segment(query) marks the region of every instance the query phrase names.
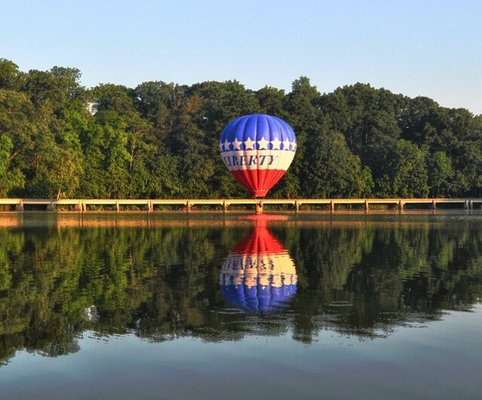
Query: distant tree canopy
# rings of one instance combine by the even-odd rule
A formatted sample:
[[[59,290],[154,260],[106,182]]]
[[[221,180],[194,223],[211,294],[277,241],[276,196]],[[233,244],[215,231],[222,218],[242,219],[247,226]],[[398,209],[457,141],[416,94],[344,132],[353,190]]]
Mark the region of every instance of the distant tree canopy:
[[[142,83],[135,88],[103,83],[89,90],[81,86],[79,69],[54,67],[48,71],[31,70],[27,73],[20,71],[13,61],[0,59],[0,197],[11,196],[56,198],[63,197],[107,198],[244,197],[248,194],[228,173],[218,153],[218,138],[224,126],[235,117],[253,112],[277,115],[291,124],[298,138],[298,151],[290,170],[269,195],[273,197],[289,197],[482,196],[482,117],[466,110],[443,108],[427,97],[410,98],[360,83],[336,89],[333,93],[320,94],[305,76],[294,80],[290,94],[269,86],[253,92],[236,81],[199,83],[189,86],[159,81]]]

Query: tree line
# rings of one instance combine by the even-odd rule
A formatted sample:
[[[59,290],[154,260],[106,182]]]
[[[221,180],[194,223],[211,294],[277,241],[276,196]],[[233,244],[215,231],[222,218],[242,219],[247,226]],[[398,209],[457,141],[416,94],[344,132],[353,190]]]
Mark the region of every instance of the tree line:
[[[223,128],[231,120],[243,114],[262,113],[276,115],[290,123],[297,135],[298,149],[293,164],[283,179],[270,193],[270,197],[425,197],[429,196],[482,197],[482,117],[466,110],[445,108],[425,96],[412,98],[360,83],[339,88],[331,93],[321,94],[306,76],[293,81],[291,93],[268,86],[256,91],[247,89],[237,81],[197,83],[189,86],[159,81],[144,82],[134,88],[113,84],[100,84],[92,88],[84,88],[80,82],[80,71],[74,68],[54,67],[47,71],[32,70],[23,73],[14,62],[0,58],[0,197],[73,198],[169,198],[192,197],[247,197],[247,193],[227,171],[219,155],[218,139]]]

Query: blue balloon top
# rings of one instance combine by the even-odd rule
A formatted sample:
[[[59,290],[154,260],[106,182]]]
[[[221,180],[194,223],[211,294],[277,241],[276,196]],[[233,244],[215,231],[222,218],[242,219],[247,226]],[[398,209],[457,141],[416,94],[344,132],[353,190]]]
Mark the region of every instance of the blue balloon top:
[[[228,284],[221,287],[223,295],[227,302],[234,306],[249,312],[264,311],[272,311],[279,310],[286,307],[288,302],[297,292],[297,284],[288,284],[281,287],[263,286],[259,284],[249,288],[245,285],[240,285]]]
[[[221,134],[220,140],[220,144],[226,143],[231,143],[227,146],[223,146],[222,151],[231,151],[235,149],[232,143],[236,140],[243,143],[240,146],[240,150],[245,150],[245,142],[248,138],[255,143],[256,149],[260,145],[256,143],[263,139],[269,142],[266,150],[272,150],[273,148],[271,141],[275,140],[278,143],[282,143],[278,149],[283,150],[295,151],[296,136],[290,125],[278,117],[262,114],[251,114],[236,118],[229,123],[224,129]]]

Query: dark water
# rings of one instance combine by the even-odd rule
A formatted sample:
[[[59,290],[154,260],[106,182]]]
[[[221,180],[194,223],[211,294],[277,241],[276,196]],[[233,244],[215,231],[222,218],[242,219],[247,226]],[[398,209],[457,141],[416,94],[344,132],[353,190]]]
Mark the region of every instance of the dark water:
[[[285,216],[266,221],[251,221],[242,216],[124,216],[71,216],[0,215],[0,399],[203,399],[362,399],[478,399],[482,398],[482,214],[461,214],[361,216]]]

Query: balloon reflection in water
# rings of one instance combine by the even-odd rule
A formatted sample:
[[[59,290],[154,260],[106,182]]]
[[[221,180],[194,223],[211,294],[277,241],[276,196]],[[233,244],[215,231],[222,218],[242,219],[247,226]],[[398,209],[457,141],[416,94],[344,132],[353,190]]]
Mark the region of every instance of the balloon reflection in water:
[[[268,230],[265,224],[261,223],[247,236],[233,248],[223,265],[220,277],[220,286],[226,301],[232,305],[247,311],[267,311],[279,309],[286,306],[288,300],[295,295],[297,288],[297,276],[294,262],[281,244]]]

